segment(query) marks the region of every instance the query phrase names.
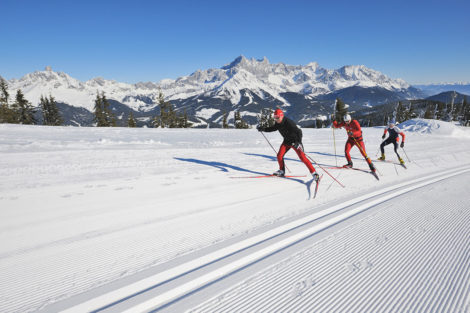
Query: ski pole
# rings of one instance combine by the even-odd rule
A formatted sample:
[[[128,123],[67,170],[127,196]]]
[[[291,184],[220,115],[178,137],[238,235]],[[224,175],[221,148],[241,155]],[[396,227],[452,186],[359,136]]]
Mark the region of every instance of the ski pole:
[[[402,148],[409,162],[411,162],[411,161],[408,156],[403,146]]]
[[[379,147],[376,152],[375,156],[376,158],[380,149],[380,147]]]
[[[332,125],[333,134],[334,144],[335,160],[336,167],[337,165],[338,167],[337,158],[336,146],[335,135],[334,126]]]
[[[380,146],[387,140],[383,140],[379,146],[375,155],[377,158],[378,153],[380,149]]]
[[[332,120],[332,124],[331,125],[333,133],[334,145],[335,158],[335,162],[336,166],[338,166],[337,159],[336,143],[335,138],[335,133],[334,128],[335,128],[333,123],[335,120],[335,113],[334,113],[331,116]],[[335,105],[334,112],[337,112],[336,111],[337,100],[335,100]]]
[[[277,152],[267,138],[261,130],[260,132],[271,147],[277,156],[277,154],[279,152]],[[287,166],[285,165],[284,164],[285,168],[289,171],[290,174],[291,172]]]
[[[309,159],[319,167],[335,181],[342,187],[344,188],[346,187],[342,184],[327,171],[314,160],[309,156],[310,155],[305,154]]]

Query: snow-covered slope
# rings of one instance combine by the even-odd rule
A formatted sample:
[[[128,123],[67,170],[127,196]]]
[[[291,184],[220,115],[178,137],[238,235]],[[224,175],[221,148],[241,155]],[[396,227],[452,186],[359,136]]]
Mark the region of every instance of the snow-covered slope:
[[[308,171],[293,152],[286,154],[286,163],[293,174],[307,176],[288,179],[245,177],[267,174],[277,169],[276,156],[257,130],[86,128],[0,125],[0,280],[0,312],[60,311],[74,306],[78,313],[111,305],[106,312],[137,311],[135,305],[163,304],[166,311],[179,312],[189,309],[206,312],[217,311],[303,311],[310,307],[319,312],[469,312],[470,266],[468,254],[470,220],[467,188],[470,165],[470,140],[468,136],[455,136],[455,129],[468,135],[469,129],[436,121],[414,120],[401,125],[406,132],[407,169],[388,163],[375,162],[381,176],[379,182],[367,172],[331,168],[344,162],[344,155],[335,156],[331,129],[304,129],[304,144],[307,154],[347,187],[343,189],[316,165],[323,177],[317,198],[311,200],[312,185]],[[380,145],[383,128],[364,128],[366,150],[372,158]],[[357,168],[368,169],[358,149],[352,149],[352,157]],[[341,150],[347,136],[343,130],[336,131],[337,151]],[[276,148],[283,142],[279,133],[267,133],[267,137]],[[387,160],[395,161],[393,150],[389,145],[386,150]]]
[[[429,119],[413,119],[404,122],[398,125],[400,128],[406,132],[411,132],[425,134],[430,134],[434,136],[449,136],[459,138],[469,138],[470,132],[465,128],[460,127],[456,126],[456,123],[447,122]]]
[[[104,91],[109,99],[113,99],[127,105],[135,110],[148,111],[155,107],[159,91],[163,92],[167,99],[178,100],[204,96],[219,97],[230,100],[231,104],[239,104],[242,90],[247,89],[264,99],[266,93],[289,106],[288,101],[282,97],[282,93],[289,92],[299,93],[314,97],[353,86],[364,87],[378,87],[392,91],[405,91],[411,86],[402,80],[389,78],[381,73],[363,66],[345,66],[336,70],[330,70],[322,68],[315,62],[302,66],[287,65],[282,63],[272,64],[265,58],[261,60],[250,59],[240,56],[229,64],[217,69],[198,70],[190,75],[173,80],[168,79],[155,83],[147,83],[127,84],[101,78],[95,78],[85,82],[81,82],[64,73],[52,71],[49,66],[43,71],[38,71],[26,75],[19,80],[13,79],[9,81],[9,88],[14,92],[18,89],[22,89],[28,99],[36,106],[39,102],[40,96],[51,94],[59,101],[77,107],[83,107],[91,111],[93,105],[93,101],[98,91]]]

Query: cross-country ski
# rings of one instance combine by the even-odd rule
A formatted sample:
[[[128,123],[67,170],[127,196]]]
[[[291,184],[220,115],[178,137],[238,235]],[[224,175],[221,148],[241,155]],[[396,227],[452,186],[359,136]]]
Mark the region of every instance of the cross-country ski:
[[[407,168],[404,162],[403,163],[399,162],[396,162],[388,160],[384,160],[379,158],[379,159],[376,160],[379,162],[380,162],[392,164],[400,166],[406,169],[407,169]]]
[[[229,178],[271,178],[294,178],[305,177],[308,175],[286,175],[280,176],[272,174],[268,175],[269,174],[265,175],[249,176],[233,176]]]

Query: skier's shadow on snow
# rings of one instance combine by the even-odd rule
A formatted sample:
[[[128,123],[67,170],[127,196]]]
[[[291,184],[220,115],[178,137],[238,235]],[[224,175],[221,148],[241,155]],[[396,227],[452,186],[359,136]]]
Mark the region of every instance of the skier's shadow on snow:
[[[220,162],[211,161],[207,161],[190,158],[181,158],[175,157],[174,159],[181,161],[188,162],[214,167],[224,172],[229,172],[229,169],[237,171],[249,173],[259,175],[269,175],[269,174],[261,172],[254,171],[246,169],[228,164]]]
[[[232,170],[258,175],[271,175],[267,173],[254,171],[221,162],[209,161],[200,160],[191,158],[182,158],[174,157],[174,159],[185,162],[189,162],[216,168],[224,172],[229,172],[229,169]],[[311,196],[311,186],[314,180],[312,179],[306,182],[300,179],[295,178],[291,177],[285,177],[285,179],[297,182],[302,184],[307,187],[308,195],[309,200]],[[264,156],[263,154],[259,156]]]

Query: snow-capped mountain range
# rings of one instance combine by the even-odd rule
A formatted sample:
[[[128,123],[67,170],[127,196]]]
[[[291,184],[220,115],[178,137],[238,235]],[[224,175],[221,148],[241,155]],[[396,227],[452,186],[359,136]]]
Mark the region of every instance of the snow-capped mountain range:
[[[196,117],[200,123],[219,123],[223,112],[232,113],[237,109],[246,115],[254,117],[262,107],[270,107],[281,106],[296,115],[298,120],[311,118],[322,111],[322,105],[317,105],[323,101],[331,102],[340,94],[345,100],[368,106],[393,100],[418,97],[420,92],[401,79],[392,79],[379,72],[361,65],[346,66],[333,70],[322,68],[316,62],[295,66],[282,63],[272,64],[265,58],[261,60],[251,59],[240,56],[230,63],[217,69],[198,70],[190,75],[174,79],[166,79],[159,82],[151,82],[131,84],[98,78],[82,82],[62,72],[55,72],[49,66],[43,71],[32,72],[19,79],[8,80],[9,91],[22,90],[28,100],[37,106],[41,95],[52,95],[57,101],[74,108],[81,108],[92,112],[97,92],[104,92],[108,99],[116,101],[111,105],[118,103],[133,111],[144,120],[150,114],[155,114],[158,106],[157,100],[160,91],[180,110],[184,109]],[[347,99],[352,90],[355,98]],[[362,96],[356,93],[363,92]]]

